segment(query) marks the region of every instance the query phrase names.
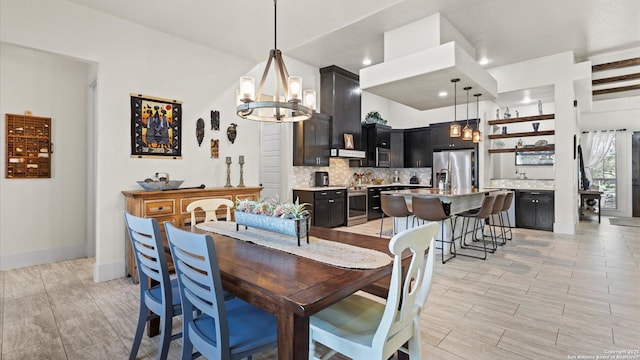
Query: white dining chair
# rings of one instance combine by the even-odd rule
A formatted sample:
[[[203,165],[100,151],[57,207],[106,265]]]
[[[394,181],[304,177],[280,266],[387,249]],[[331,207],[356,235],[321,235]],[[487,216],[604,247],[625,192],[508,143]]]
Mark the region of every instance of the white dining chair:
[[[310,358],[315,358],[315,341],[333,350],[323,357],[324,360],[337,352],[354,359],[373,359],[386,360],[399,350],[408,353],[411,359],[420,359],[420,316],[430,290],[434,266],[435,250],[434,242],[440,223],[434,222],[398,233],[390,241],[389,248],[394,257],[393,267],[386,305],[369,298],[354,294],[310,317]],[[402,253],[409,248],[412,254],[409,267],[403,273],[402,262]],[[402,346],[408,342],[408,350]],[[424,256],[428,247],[429,253]]]
[[[205,218],[203,222],[218,221],[217,214],[217,210],[222,206],[226,206],[226,220],[229,221],[231,220],[231,210],[234,206],[234,202],[228,199],[214,198],[216,199],[207,199],[197,200],[192,202],[188,204],[186,210],[191,213],[191,224],[192,226],[196,224],[196,213],[198,209],[205,212]]]

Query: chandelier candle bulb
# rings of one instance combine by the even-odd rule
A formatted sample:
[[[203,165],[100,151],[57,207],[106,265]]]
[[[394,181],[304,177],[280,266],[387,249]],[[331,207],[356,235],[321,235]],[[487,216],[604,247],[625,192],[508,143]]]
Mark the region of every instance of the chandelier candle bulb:
[[[314,90],[304,90],[303,95],[304,93],[304,105],[308,107],[313,110],[316,110],[316,91]]]
[[[255,82],[253,77],[247,76],[242,76],[240,79],[240,84],[241,100],[245,101],[248,100],[253,101],[255,95],[254,90],[254,86]]]
[[[302,78],[298,76],[289,76],[288,81],[288,86],[289,92],[288,97],[289,101],[295,101],[299,102],[301,100],[302,96]]]
[[[226,159],[226,164],[231,164],[232,161],[230,156],[227,156]]]
[[[242,165],[246,162],[244,162],[244,157],[245,156],[241,155],[239,157],[239,164]]]

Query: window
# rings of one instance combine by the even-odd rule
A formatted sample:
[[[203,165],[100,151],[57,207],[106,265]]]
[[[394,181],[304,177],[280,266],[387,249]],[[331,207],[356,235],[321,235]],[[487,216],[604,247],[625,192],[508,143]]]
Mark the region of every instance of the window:
[[[610,148],[603,161],[592,169],[592,184],[599,186],[600,191],[603,191],[602,200],[602,209],[617,209],[617,189],[616,182],[617,184],[616,173],[616,142],[614,138]]]

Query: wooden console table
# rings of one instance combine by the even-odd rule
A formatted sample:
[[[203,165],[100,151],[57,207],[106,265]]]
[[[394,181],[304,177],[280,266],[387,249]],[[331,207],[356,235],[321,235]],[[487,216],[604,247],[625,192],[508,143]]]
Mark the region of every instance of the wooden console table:
[[[598,223],[602,222],[601,221],[601,213],[602,209],[601,204],[601,195],[604,193],[601,191],[583,190],[579,190],[580,200],[579,216],[580,220],[582,219],[584,206],[586,200],[591,199],[597,200],[598,204]]]
[[[259,200],[262,187],[238,187],[234,188],[215,188],[193,189],[183,189],[160,191],[122,191],[126,201],[126,211],[135,216],[147,218],[157,218],[164,238],[165,251],[171,272],[174,268],[164,230],[164,222],[168,221],[177,227],[190,226],[191,218],[190,213],[185,210],[188,204],[196,200],[214,198],[222,198],[234,201],[246,199]],[[130,241],[126,234],[126,274],[133,278],[134,283],[138,283],[138,275]],[[204,212],[196,218],[204,218]],[[220,215],[224,217],[225,211],[221,210]]]

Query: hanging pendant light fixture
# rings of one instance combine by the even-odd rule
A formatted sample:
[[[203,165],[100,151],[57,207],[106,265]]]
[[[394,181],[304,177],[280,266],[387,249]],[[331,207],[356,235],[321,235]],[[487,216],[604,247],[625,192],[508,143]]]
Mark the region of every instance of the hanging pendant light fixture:
[[[450,125],[450,137],[460,137],[461,133],[461,129],[460,125],[457,121],[457,112],[456,114],[457,108],[457,83],[461,80],[459,78],[455,78],[450,80],[454,83],[454,123]]]
[[[289,76],[281,51],[277,47],[277,0],[274,0],[274,47],[271,51],[256,94],[255,92],[255,82],[253,77],[247,76],[240,77],[240,87],[237,93],[237,115],[245,119],[270,122],[294,122],[308,120],[315,110],[316,102],[316,95],[315,90],[302,90],[302,78],[298,76]],[[274,63],[274,94],[271,101],[264,101],[262,92],[273,61]]]
[[[479,97],[483,94],[479,93],[477,93],[473,95],[476,97],[477,123],[476,129],[473,133],[473,143],[479,143],[482,139],[482,134],[479,129],[480,127],[480,123],[481,121],[479,115]]]
[[[473,131],[471,127],[469,127],[469,90],[473,88],[471,87],[465,87],[464,89],[467,93],[467,101],[466,105],[467,111],[466,124],[463,129],[462,132],[462,140],[468,141],[472,141]]]

